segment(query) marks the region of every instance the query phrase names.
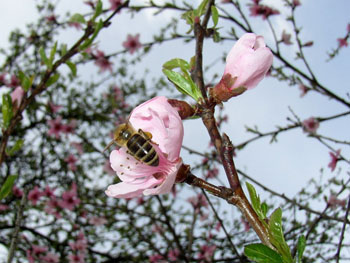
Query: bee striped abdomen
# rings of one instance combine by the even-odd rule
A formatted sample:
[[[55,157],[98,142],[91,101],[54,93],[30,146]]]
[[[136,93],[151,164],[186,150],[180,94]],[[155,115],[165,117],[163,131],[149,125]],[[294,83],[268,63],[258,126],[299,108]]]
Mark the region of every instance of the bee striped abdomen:
[[[126,145],[128,149],[132,156],[146,164],[152,166],[158,166],[159,162],[159,158],[154,148],[149,141],[139,134],[137,133],[132,135],[132,136],[128,141]]]

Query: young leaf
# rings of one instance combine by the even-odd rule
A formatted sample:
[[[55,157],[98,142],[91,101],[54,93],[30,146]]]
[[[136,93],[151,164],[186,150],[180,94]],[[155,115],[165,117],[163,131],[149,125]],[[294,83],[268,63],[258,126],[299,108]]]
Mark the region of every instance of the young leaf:
[[[96,5],[95,13],[92,19],[90,20],[95,21],[96,18],[102,13],[103,9],[102,1],[100,0],[99,0]]]
[[[29,78],[21,71],[19,71],[18,74],[19,78],[21,82],[21,87],[26,91],[28,91],[32,84],[32,80],[34,80]]]
[[[248,190],[252,205],[253,208],[257,214],[259,218],[259,219],[263,221],[265,219],[264,214],[261,208],[261,205],[259,196],[258,196],[254,187],[254,186],[247,182],[246,181],[246,186]]]
[[[304,236],[302,235],[301,235],[298,240],[297,249],[298,259],[298,263],[301,263],[302,262],[302,258],[306,245],[306,240]]]
[[[13,115],[12,101],[11,96],[7,93],[2,95],[2,105],[3,123],[3,127],[6,129],[9,125]]]
[[[281,208],[279,208],[274,211],[270,217],[269,224],[269,231],[271,242],[277,249],[281,255],[283,259],[283,262],[290,263],[288,262],[293,262],[289,247],[285,241],[282,226],[282,212]]]
[[[72,16],[69,21],[75,23],[80,23],[85,24],[86,22],[84,16],[78,13],[77,13],[73,15]]]
[[[185,70],[190,70],[190,66],[188,62],[184,60],[179,58],[175,58],[175,59],[170,60],[163,64],[163,68],[170,70],[175,69],[173,68],[178,68],[178,67]]]
[[[75,77],[77,73],[77,69],[75,64],[70,61],[66,61],[66,65],[70,68],[71,71],[73,76]]]
[[[43,47],[40,47],[39,49],[39,53],[42,61],[49,69],[50,67],[50,65],[49,60],[46,55],[45,51]]]
[[[6,151],[6,154],[9,156],[11,156],[16,152],[22,147],[24,140],[22,139],[18,139],[20,140],[17,140],[15,144],[10,150]]]
[[[60,76],[58,73],[50,77],[46,83],[46,87],[48,87],[52,85],[57,82]]]
[[[0,200],[1,200],[7,196],[10,193],[15,181],[17,178],[17,176],[15,175],[11,175],[9,176],[8,176],[5,182],[2,186],[0,190]]]
[[[50,65],[49,69],[53,68],[52,67],[52,66],[56,52],[57,48],[57,43],[56,41],[53,47],[50,52],[49,65]]]
[[[265,245],[261,244],[251,244],[244,247],[244,253],[249,259],[259,263],[281,263],[283,262],[281,256],[275,251]]]
[[[218,12],[217,8],[213,5],[212,7],[211,5],[212,20],[213,20],[214,28],[215,28],[218,22],[219,15]]]
[[[199,17],[204,14],[206,6],[207,6],[208,2],[208,0],[203,0],[202,2],[195,11],[195,16],[198,16]]]
[[[95,25],[95,29],[93,35],[82,44],[79,48],[80,50],[84,50],[89,47],[97,36],[99,32],[102,28],[103,26],[103,22],[102,20],[98,20],[100,21]]]
[[[202,98],[201,94],[196,87],[192,86],[195,85],[193,81],[189,80],[179,73],[174,71],[169,70],[164,68],[163,73],[168,77],[170,81],[174,83],[177,89],[184,94],[190,96],[197,101],[201,98]]]

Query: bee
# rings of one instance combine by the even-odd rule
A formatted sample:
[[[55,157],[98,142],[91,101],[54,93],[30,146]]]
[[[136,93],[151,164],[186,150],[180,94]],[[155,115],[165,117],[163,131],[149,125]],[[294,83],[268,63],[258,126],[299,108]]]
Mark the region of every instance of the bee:
[[[127,153],[131,155],[136,159],[148,165],[155,167],[159,165],[159,157],[154,147],[151,143],[152,134],[148,132],[145,132],[140,129],[137,132],[130,123],[126,122],[118,126],[114,133],[114,137],[112,141],[108,144],[104,150],[105,151],[115,143],[119,146],[127,148]]]

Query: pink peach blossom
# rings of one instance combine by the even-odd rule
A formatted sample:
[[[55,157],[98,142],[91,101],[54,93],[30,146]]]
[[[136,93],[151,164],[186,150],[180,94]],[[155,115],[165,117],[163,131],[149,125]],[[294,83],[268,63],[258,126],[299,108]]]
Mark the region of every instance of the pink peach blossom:
[[[39,190],[38,186],[35,186],[33,190],[32,188],[31,192],[30,190],[27,197],[29,201],[31,201],[33,205],[36,205],[40,198],[44,195],[42,191]]]
[[[258,36],[252,33],[246,33],[239,39],[230,51],[226,59],[226,64],[223,76],[220,82],[214,87],[212,95],[221,101],[226,101],[233,96],[236,96],[242,93],[247,89],[251,89],[257,86],[259,82],[263,79],[270,68],[272,64],[273,56],[271,51],[265,44],[263,36]]]
[[[100,226],[105,224],[107,223],[107,219],[104,217],[100,217],[94,216],[89,219],[89,224],[96,226]]]
[[[49,128],[48,135],[50,136],[54,135],[58,140],[60,138],[60,134],[64,131],[64,125],[62,123],[62,117],[60,116],[52,120],[48,120],[47,122],[49,126]]]
[[[250,15],[253,16],[262,16],[262,17],[264,20],[268,18],[268,17],[272,15],[276,15],[280,13],[279,11],[268,6],[264,5],[257,4],[253,4],[250,8]]]
[[[19,86],[17,87],[16,87],[14,91],[11,94],[12,104],[16,107],[18,107],[20,104],[22,100],[25,93],[26,92],[22,89],[23,88]]]
[[[0,204],[0,212],[3,211],[5,211],[9,208],[8,205],[2,204]]]
[[[127,36],[127,40],[122,43],[123,47],[126,49],[132,54],[136,51],[142,46],[139,40],[139,38],[140,34],[136,34],[135,36],[128,34]]]
[[[304,97],[309,90],[309,87],[308,89],[306,85],[305,87],[305,85],[301,83],[300,85],[299,83],[299,89],[301,92],[300,97]]]
[[[211,259],[215,251],[216,247],[215,245],[203,245],[202,244],[201,249],[198,255],[198,260],[204,260],[199,262],[210,262]]]
[[[75,171],[77,170],[76,163],[78,159],[72,154],[70,154],[63,160],[67,163],[70,170]]]
[[[20,86],[20,81],[15,75],[11,75],[10,82],[8,84],[9,87],[16,88],[19,86]]]
[[[284,44],[288,45],[292,45],[291,38],[291,34],[286,33],[285,29],[284,31],[283,29],[281,40]]]
[[[130,124],[137,130],[141,129],[152,134],[152,144],[159,156],[159,166],[152,166],[137,162],[135,158],[128,154],[126,149],[123,147],[118,150],[111,151],[110,157],[111,167],[115,171],[122,182],[114,185],[110,185],[106,191],[106,194],[111,197],[122,198],[130,198],[142,195],[154,195],[158,194],[169,193],[174,185],[177,173],[182,164],[182,160],[179,156],[182,144],[184,131],[181,119],[177,111],[170,105],[165,97],[156,97],[135,108],[131,113],[129,120]]]
[[[107,56],[105,56],[104,52],[99,50],[95,51],[98,53],[94,54],[95,60],[95,65],[99,67],[101,73],[102,72],[109,70],[108,71],[112,72],[112,62],[109,61]]]
[[[60,206],[60,201],[55,197],[53,197],[45,203],[45,206],[44,211],[48,214],[49,214],[53,215],[56,219],[60,219],[62,217],[59,211],[58,210]]]
[[[179,254],[180,256],[180,251],[177,249],[172,249],[174,250],[170,250],[168,253],[168,259],[173,262],[178,262]]]
[[[335,170],[337,163],[339,160],[340,152],[341,150],[340,149],[338,150],[334,153],[335,152],[329,152],[331,159],[330,164],[329,162],[328,166],[331,170],[333,172]]]
[[[85,263],[85,258],[84,260],[85,254],[79,253],[76,254],[70,254],[68,255],[69,261],[69,263]]]
[[[319,123],[314,117],[311,117],[307,119],[302,122],[302,124],[304,131],[315,134],[317,130],[318,129],[320,124]]]
[[[70,190],[63,193],[62,196],[62,200],[58,200],[60,201],[58,203],[61,208],[67,209],[72,211],[79,203],[80,205],[80,200],[77,194],[76,184],[74,182]]]
[[[337,208],[335,207],[340,206],[344,208],[346,205],[346,199],[338,199],[337,196],[333,195],[330,195],[328,202],[329,206],[332,208]]]
[[[55,103],[49,102],[48,104],[50,109],[53,113],[57,113],[63,106],[54,104]]]
[[[15,185],[12,190],[14,196],[20,198],[23,196],[23,191]]]
[[[111,5],[110,10],[114,11],[115,10],[120,6],[123,4],[122,0],[109,0],[109,1]]]
[[[337,40],[340,48],[343,47],[347,47],[348,46],[347,39],[345,38],[338,38]]]

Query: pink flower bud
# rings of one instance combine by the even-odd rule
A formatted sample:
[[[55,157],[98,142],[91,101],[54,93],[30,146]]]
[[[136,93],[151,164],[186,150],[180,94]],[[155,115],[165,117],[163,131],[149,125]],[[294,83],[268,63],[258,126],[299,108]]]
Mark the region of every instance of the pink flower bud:
[[[252,33],[246,33],[238,40],[229,53],[226,59],[226,65],[222,79],[214,88],[211,92],[211,94],[217,101],[226,101],[230,98],[241,94],[247,89],[251,89],[258,85],[258,84],[265,76],[272,64],[273,56],[270,49],[266,47],[264,40],[262,36],[258,36]]]
[[[134,157],[127,153],[125,147],[112,151],[110,155],[111,168],[115,171],[122,182],[114,185],[110,185],[106,191],[107,196],[118,198],[131,198],[143,195],[153,195],[166,193],[170,192],[175,181],[177,173],[182,164],[182,160],[179,156],[182,144],[184,131],[182,122],[177,110],[170,105],[165,97],[156,97],[135,108],[131,113],[129,118],[129,122],[133,127],[137,131],[147,132],[152,134],[151,142],[159,158],[159,164],[156,166],[148,165],[135,159]]]

